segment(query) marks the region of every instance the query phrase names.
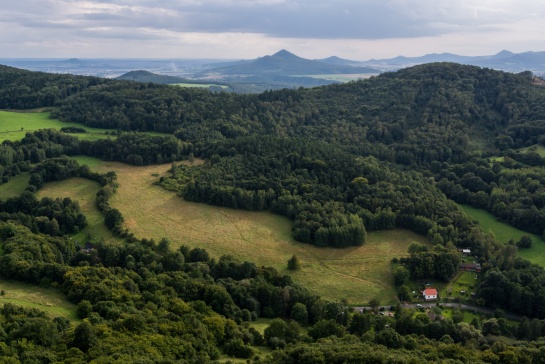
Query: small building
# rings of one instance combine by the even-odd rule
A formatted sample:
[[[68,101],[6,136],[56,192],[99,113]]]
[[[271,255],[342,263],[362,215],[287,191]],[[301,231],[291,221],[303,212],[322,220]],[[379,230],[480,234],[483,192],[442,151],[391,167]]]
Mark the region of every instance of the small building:
[[[438,293],[436,289],[432,288],[427,288],[422,292],[424,300],[434,300],[438,298]]]
[[[90,243],[91,242],[86,242],[85,245],[80,251],[87,254],[90,254],[95,248],[94,244]]]
[[[471,250],[469,249],[462,249],[462,253],[467,255],[471,255]]]
[[[481,272],[481,265],[477,263],[461,263],[459,267],[459,269],[463,271],[474,272],[478,273]]]

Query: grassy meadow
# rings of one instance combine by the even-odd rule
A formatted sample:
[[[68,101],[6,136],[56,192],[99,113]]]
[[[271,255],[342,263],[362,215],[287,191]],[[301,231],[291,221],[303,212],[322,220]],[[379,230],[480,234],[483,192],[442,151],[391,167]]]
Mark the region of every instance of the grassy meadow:
[[[102,238],[109,243],[115,244],[119,243],[119,239],[113,236],[111,232],[106,227],[104,223],[104,218],[95,205],[95,196],[100,188],[99,182],[92,181],[82,178],[71,178],[71,179],[46,183],[41,189],[37,191],[37,197],[41,198],[46,196],[54,198],[59,197],[69,197],[79,202],[81,211],[86,217],[88,222],[88,226],[77,234],[71,237],[79,242],[83,242],[88,233],[98,241]]]
[[[49,118],[51,112],[45,111],[26,111],[22,112],[16,111],[4,111],[0,110],[0,142],[7,140],[15,141],[23,138],[27,132],[37,131],[37,130],[50,128],[59,130],[63,127],[82,127],[88,131],[84,133],[71,134],[83,140],[93,140],[104,139],[108,137],[116,137],[105,134],[110,129],[90,128],[77,123],[65,122],[58,120]]]
[[[532,240],[532,247],[528,249],[520,249],[518,254],[522,257],[532,262],[545,267],[545,241],[537,235],[525,232],[514,227],[506,223],[499,221],[490,213],[481,209],[477,209],[467,205],[461,205],[467,216],[474,220],[478,221],[481,227],[485,233],[492,232],[498,241],[507,244],[510,239],[513,239],[516,243],[524,235],[529,236]]]
[[[303,75],[291,76],[294,77],[309,77],[317,79],[322,79],[341,82],[343,83],[357,80],[370,78],[378,75],[378,73],[365,73],[363,74],[329,74],[307,75]]]
[[[4,290],[5,294],[0,296],[0,306],[9,303],[28,308],[36,308],[45,312],[52,318],[60,316],[67,318],[74,323],[80,321],[76,313],[76,306],[68,301],[64,295],[57,289],[39,287],[35,285],[19,282],[11,281],[0,278],[0,290]]]
[[[545,157],[545,147],[541,145],[537,144],[532,146],[519,149],[522,153],[534,152],[538,153],[541,157]]]
[[[170,168],[171,164],[137,167],[114,162],[102,162],[92,168],[101,172],[115,170],[118,176],[119,190],[110,201],[111,205],[121,211],[125,219],[125,224],[138,238],[153,238],[158,240],[165,236],[170,240],[173,250],[182,245],[205,248],[215,258],[225,254],[231,254],[242,260],[248,260],[260,265],[271,265],[284,274],[292,274],[294,280],[301,283],[324,298],[331,299],[347,298],[351,304],[363,304],[376,297],[386,304],[395,300],[390,260],[394,257],[406,256],[409,243],[415,241],[426,243],[425,238],[406,230],[394,230],[370,233],[365,246],[343,249],[317,248],[311,245],[296,242],[291,236],[291,220],[268,212],[253,212],[224,208],[186,201],[172,193],[152,184]],[[302,269],[294,273],[287,270],[287,261],[295,253],[302,262]],[[80,183],[74,178],[63,183]],[[71,189],[67,186],[58,190]]]
[[[188,83],[175,83],[177,84],[172,84],[173,86],[184,87],[188,87],[205,88],[214,87],[219,87],[223,89],[229,89],[230,87],[226,85],[212,84],[189,83]]]
[[[13,197],[18,197],[25,189],[28,185],[28,182],[30,178],[30,174],[28,173],[22,173],[10,179],[8,183],[0,184],[0,199],[5,199]]]

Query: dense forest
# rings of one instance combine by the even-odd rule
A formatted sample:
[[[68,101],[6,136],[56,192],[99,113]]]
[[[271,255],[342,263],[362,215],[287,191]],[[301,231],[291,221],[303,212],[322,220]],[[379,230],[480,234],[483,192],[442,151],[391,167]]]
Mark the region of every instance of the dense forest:
[[[0,109],[52,108],[52,118],[115,130],[110,139],[82,142],[70,131],[43,130],[27,134],[21,141],[4,141],[0,147],[0,177],[3,184],[21,172],[30,172],[30,184],[21,196],[0,201],[0,276],[58,288],[77,306],[81,323],[74,326],[62,318],[51,319],[40,312],[6,304],[0,310],[0,357],[3,362],[205,362],[219,359],[220,353],[265,363],[422,362],[538,362],[543,359],[545,269],[516,257],[516,245],[502,245],[466,216],[456,202],[488,210],[500,219],[529,232],[543,234],[545,227],[545,159],[536,152],[537,145],[545,144],[545,89],[533,84],[531,73],[513,74],[447,63],[419,66],[347,84],[306,89],[271,91],[256,95],[239,95],[177,88],[155,84],[29,72],[0,66]],[[480,304],[529,316],[515,328],[500,315],[482,322],[463,323],[454,317],[434,320],[397,307],[394,317],[354,312],[343,302],[325,302],[277,271],[227,256],[212,258],[203,249],[184,247],[174,252],[162,237],[136,237],[123,227],[123,216],[107,202],[117,187],[115,173],[100,175],[66,156],[86,155],[138,165],[172,162],[171,174],[159,183],[188,200],[253,211],[269,210],[294,220],[292,235],[303,243],[340,248],[365,244],[367,232],[402,227],[426,236],[436,247],[414,251],[402,261],[413,279],[432,278],[447,281],[455,272],[460,261],[455,248],[471,248],[484,267],[475,298]],[[127,242],[120,247],[99,243],[89,251],[75,245],[65,234],[77,232],[87,224],[76,202],[66,199],[37,199],[34,194],[44,183],[76,176],[100,182],[96,205],[104,215],[107,227]],[[274,319],[262,335],[248,324],[257,318]],[[174,162],[199,157],[207,161],[193,168]],[[266,345],[275,350],[270,357],[258,357],[255,347]],[[163,132],[170,135],[150,136],[141,131]]]

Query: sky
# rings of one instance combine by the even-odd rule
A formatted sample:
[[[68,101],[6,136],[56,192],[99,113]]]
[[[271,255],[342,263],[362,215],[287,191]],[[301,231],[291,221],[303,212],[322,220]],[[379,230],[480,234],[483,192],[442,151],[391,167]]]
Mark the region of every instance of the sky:
[[[545,51],[545,0],[93,0],[2,0],[0,6],[0,58],[200,58],[247,59],[273,54],[283,48],[304,58],[325,58],[333,55],[359,61],[394,57],[399,55],[412,56],[446,52],[470,56],[495,54],[504,49],[514,52]]]

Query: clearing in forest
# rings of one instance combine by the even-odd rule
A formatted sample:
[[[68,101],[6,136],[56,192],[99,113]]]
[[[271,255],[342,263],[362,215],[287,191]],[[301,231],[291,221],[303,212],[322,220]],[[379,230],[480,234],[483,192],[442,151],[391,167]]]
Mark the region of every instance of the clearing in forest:
[[[82,245],[87,235],[90,234],[93,239],[99,240],[102,238],[109,243],[115,244],[119,242],[106,227],[104,223],[104,218],[96,206],[96,194],[100,188],[100,183],[79,177],[65,180],[46,183],[37,193],[38,198],[48,197],[55,198],[59,197],[62,198],[69,197],[73,200],[78,201],[81,211],[86,217],[89,225],[77,234],[73,235],[72,238]]]
[[[16,141],[21,140],[27,132],[31,132],[43,129],[55,129],[59,130],[63,127],[77,127],[87,129],[86,133],[69,134],[76,136],[82,140],[93,140],[104,139],[110,136],[105,133],[110,129],[90,128],[77,123],[63,122],[56,119],[50,119],[50,112],[46,111],[4,111],[0,110],[0,142],[5,140]]]
[[[68,122],[64,122],[57,119],[50,119],[50,112],[41,110],[29,111],[10,111],[0,110],[0,143],[5,140],[16,141],[22,140],[26,133],[36,131],[42,129],[54,129],[59,130],[64,127],[76,127],[85,129],[86,133],[74,133],[68,134],[76,137],[81,140],[87,140],[91,141],[110,138],[116,138],[115,129],[96,128],[88,127],[78,123]],[[164,136],[169,134],[154,132],[145,132],[145,134],[156,136]]]
[[[487,233],[492,232],[497,240],[505,244],[507,244],[509,240],[513,239],[515,243],[519,241],[522,236],[527,235],[532,239],[532,244],[531,248],[525,249],[519,249],[518,254],[522,257],[532,262],[545,267],[545,242],[541,237],[518,229],[507,223],[499,221],[494,215],[482,209],[477,209],[467,205],[460,205],[468,217],[478,222],[484,232]]]
[[[26,172],[13,177],[7,182],[0,185],[0,199],[4,200],[13,197],[17,197],[21,195],[24,191],[28,185],[30,178],[30,173]]]
[[[347,298],[351,304],[366,304],[371,298],[378,297],[384,304],[396,301],[391,270],[391,258],[406,256],[409,244],[414,241],[426,243],[425,238],[406,230],[394,230],[369,233],[367,242],[364,246],[342,249],[320,248],[294,241],[291,232],[292,222],[284,217],[267,212],[250,212],[185,201],[174,193],[152,184],[168,171],[170,164],[137,167],[115,162],[103,162],[93,168],[103,173],[112,170],[117,171],[119,186],[118,192],[110,200],[111,206],[120,210],[125,218],[125,226],[139,238],[153,238],[157,241],[166,236],[171,242],[171,248],[175,249],[182,245],[205,248],[216,259],[225,254],[231,254],[239,259],[254,262],[259,266],[263,265],[272,266],[284,274],[291,274],[295,280],[324,298],[332,300]],[[302,261],[302,270],[295,272],[287,271],[287,261],[294,253]]]
[[[37,287],[39,286],[20,282],[11,281],[0,278],[0,289],[5,293],[0,296],[0,305],[10,303],[27,308],[35,308],[46,312],[51,317],[64,317],[75,323],[80,321],[76,313],[76,306],[68,301],[64,295],[58,289]]]

